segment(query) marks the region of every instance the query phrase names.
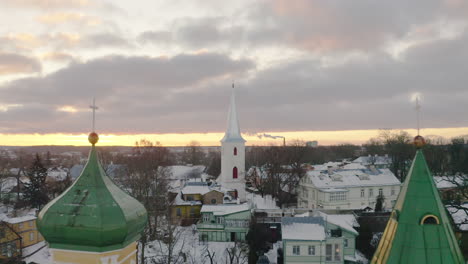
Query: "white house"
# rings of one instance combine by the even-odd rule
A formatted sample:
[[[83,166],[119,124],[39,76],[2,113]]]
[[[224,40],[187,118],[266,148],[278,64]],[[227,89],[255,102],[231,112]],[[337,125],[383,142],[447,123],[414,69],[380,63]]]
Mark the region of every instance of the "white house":
[[[284,255],[284,263],[357,263],[355,245],[355,239],[359,233],[353,228],[359,226],[353,215],[330,215],[316,211],[311,215],[307,213],[298,217],[283,217],[281,225]]]
[[[392,209],[400,190],[401,183],[389,169],[383,168],[379,169],[374,167],[369,168],[358,163],[343,164],[341,163],[327,163],[323,165],[314,165],[306,174],[299,183],[298,196],[298,207],[312,209],[318,208],[329,209],[362,209],[368,207],[375,208],[377,197],[382,194],[384,200],[383,205],[384,209]]]

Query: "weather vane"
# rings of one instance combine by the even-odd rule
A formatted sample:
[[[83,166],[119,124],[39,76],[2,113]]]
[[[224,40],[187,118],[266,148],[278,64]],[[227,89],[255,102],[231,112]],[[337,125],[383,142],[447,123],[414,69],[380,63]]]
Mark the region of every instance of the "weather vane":
[[[95,113],[97,109],[98,111],[98,108],[95,103],[95,98],[93,98],[93,103],[94,104],[90,105],[90,107],[93,111],[93,115],[92,128],[92,132],[95,132]]]
[[[419,103],[419,96],[417,96],[415,101],[416,103],[415,109],[416,111],[417,127],[417,135],[420,135],[420,113],[421,105]]]

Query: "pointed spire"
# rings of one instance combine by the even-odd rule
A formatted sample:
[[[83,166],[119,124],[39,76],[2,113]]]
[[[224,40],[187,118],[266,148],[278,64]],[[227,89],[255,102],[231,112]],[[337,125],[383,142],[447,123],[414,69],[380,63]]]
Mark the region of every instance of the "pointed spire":
[[[371,262],[373,264],[388,264],[393,263],[397,264],[422,263],[465,263],[456,238],[450,224],[450,219],[442,202],[432,176],[425,159],[422,150],[418,149],[410,170],[399,195],[378,247]]]
[[[230,141],[240,141],[245,142],[241,135],[240,130],[237,114],[235,98],[235,90],[234,81],[232,84],[232,91],[231,95],[229,113],[228,111],[227,129],[223,138],[221,141],[223,142]]]

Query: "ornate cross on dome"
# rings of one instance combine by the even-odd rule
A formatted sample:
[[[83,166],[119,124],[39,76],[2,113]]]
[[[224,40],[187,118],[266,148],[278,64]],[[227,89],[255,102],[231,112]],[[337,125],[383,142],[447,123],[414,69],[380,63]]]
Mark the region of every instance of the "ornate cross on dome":
[[[416,103],[415,110],[416,110],[417,126],[417,135],[420,135],[420,113],[421,105],[419,103],[419,96],[417,96],[415,101]]]
[[[93,98],[93,103],[94,104],[90,105],[90,107],[93,111],[93,117],[92,128],[92,132],[95,132],[95,111],[99,109],[98,108],[95,103],[95,98]]]

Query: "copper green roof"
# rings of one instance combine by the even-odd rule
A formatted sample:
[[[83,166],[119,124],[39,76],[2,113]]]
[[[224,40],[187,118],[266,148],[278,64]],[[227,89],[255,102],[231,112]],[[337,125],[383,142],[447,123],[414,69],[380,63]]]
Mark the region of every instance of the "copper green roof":
[[[38,229],[52,248],[102,252],[122,248],[138,239],[147,222],[147,213],[142,204],[119,188],[106,174],[98,160],[94,144],[89,155],[89,159],[83,171],[71,187],[58,197],[45,206],[39,214],[37,221]]]
[[[401,191],[376,252],[373,257],[371,263],[398,263],[402,264],[411,263],[465,263],[456,238],[452,229],[451,224],[434,182],[430,171],[426,163],[422,150],[418,150],[414,159],[412,165]]]

